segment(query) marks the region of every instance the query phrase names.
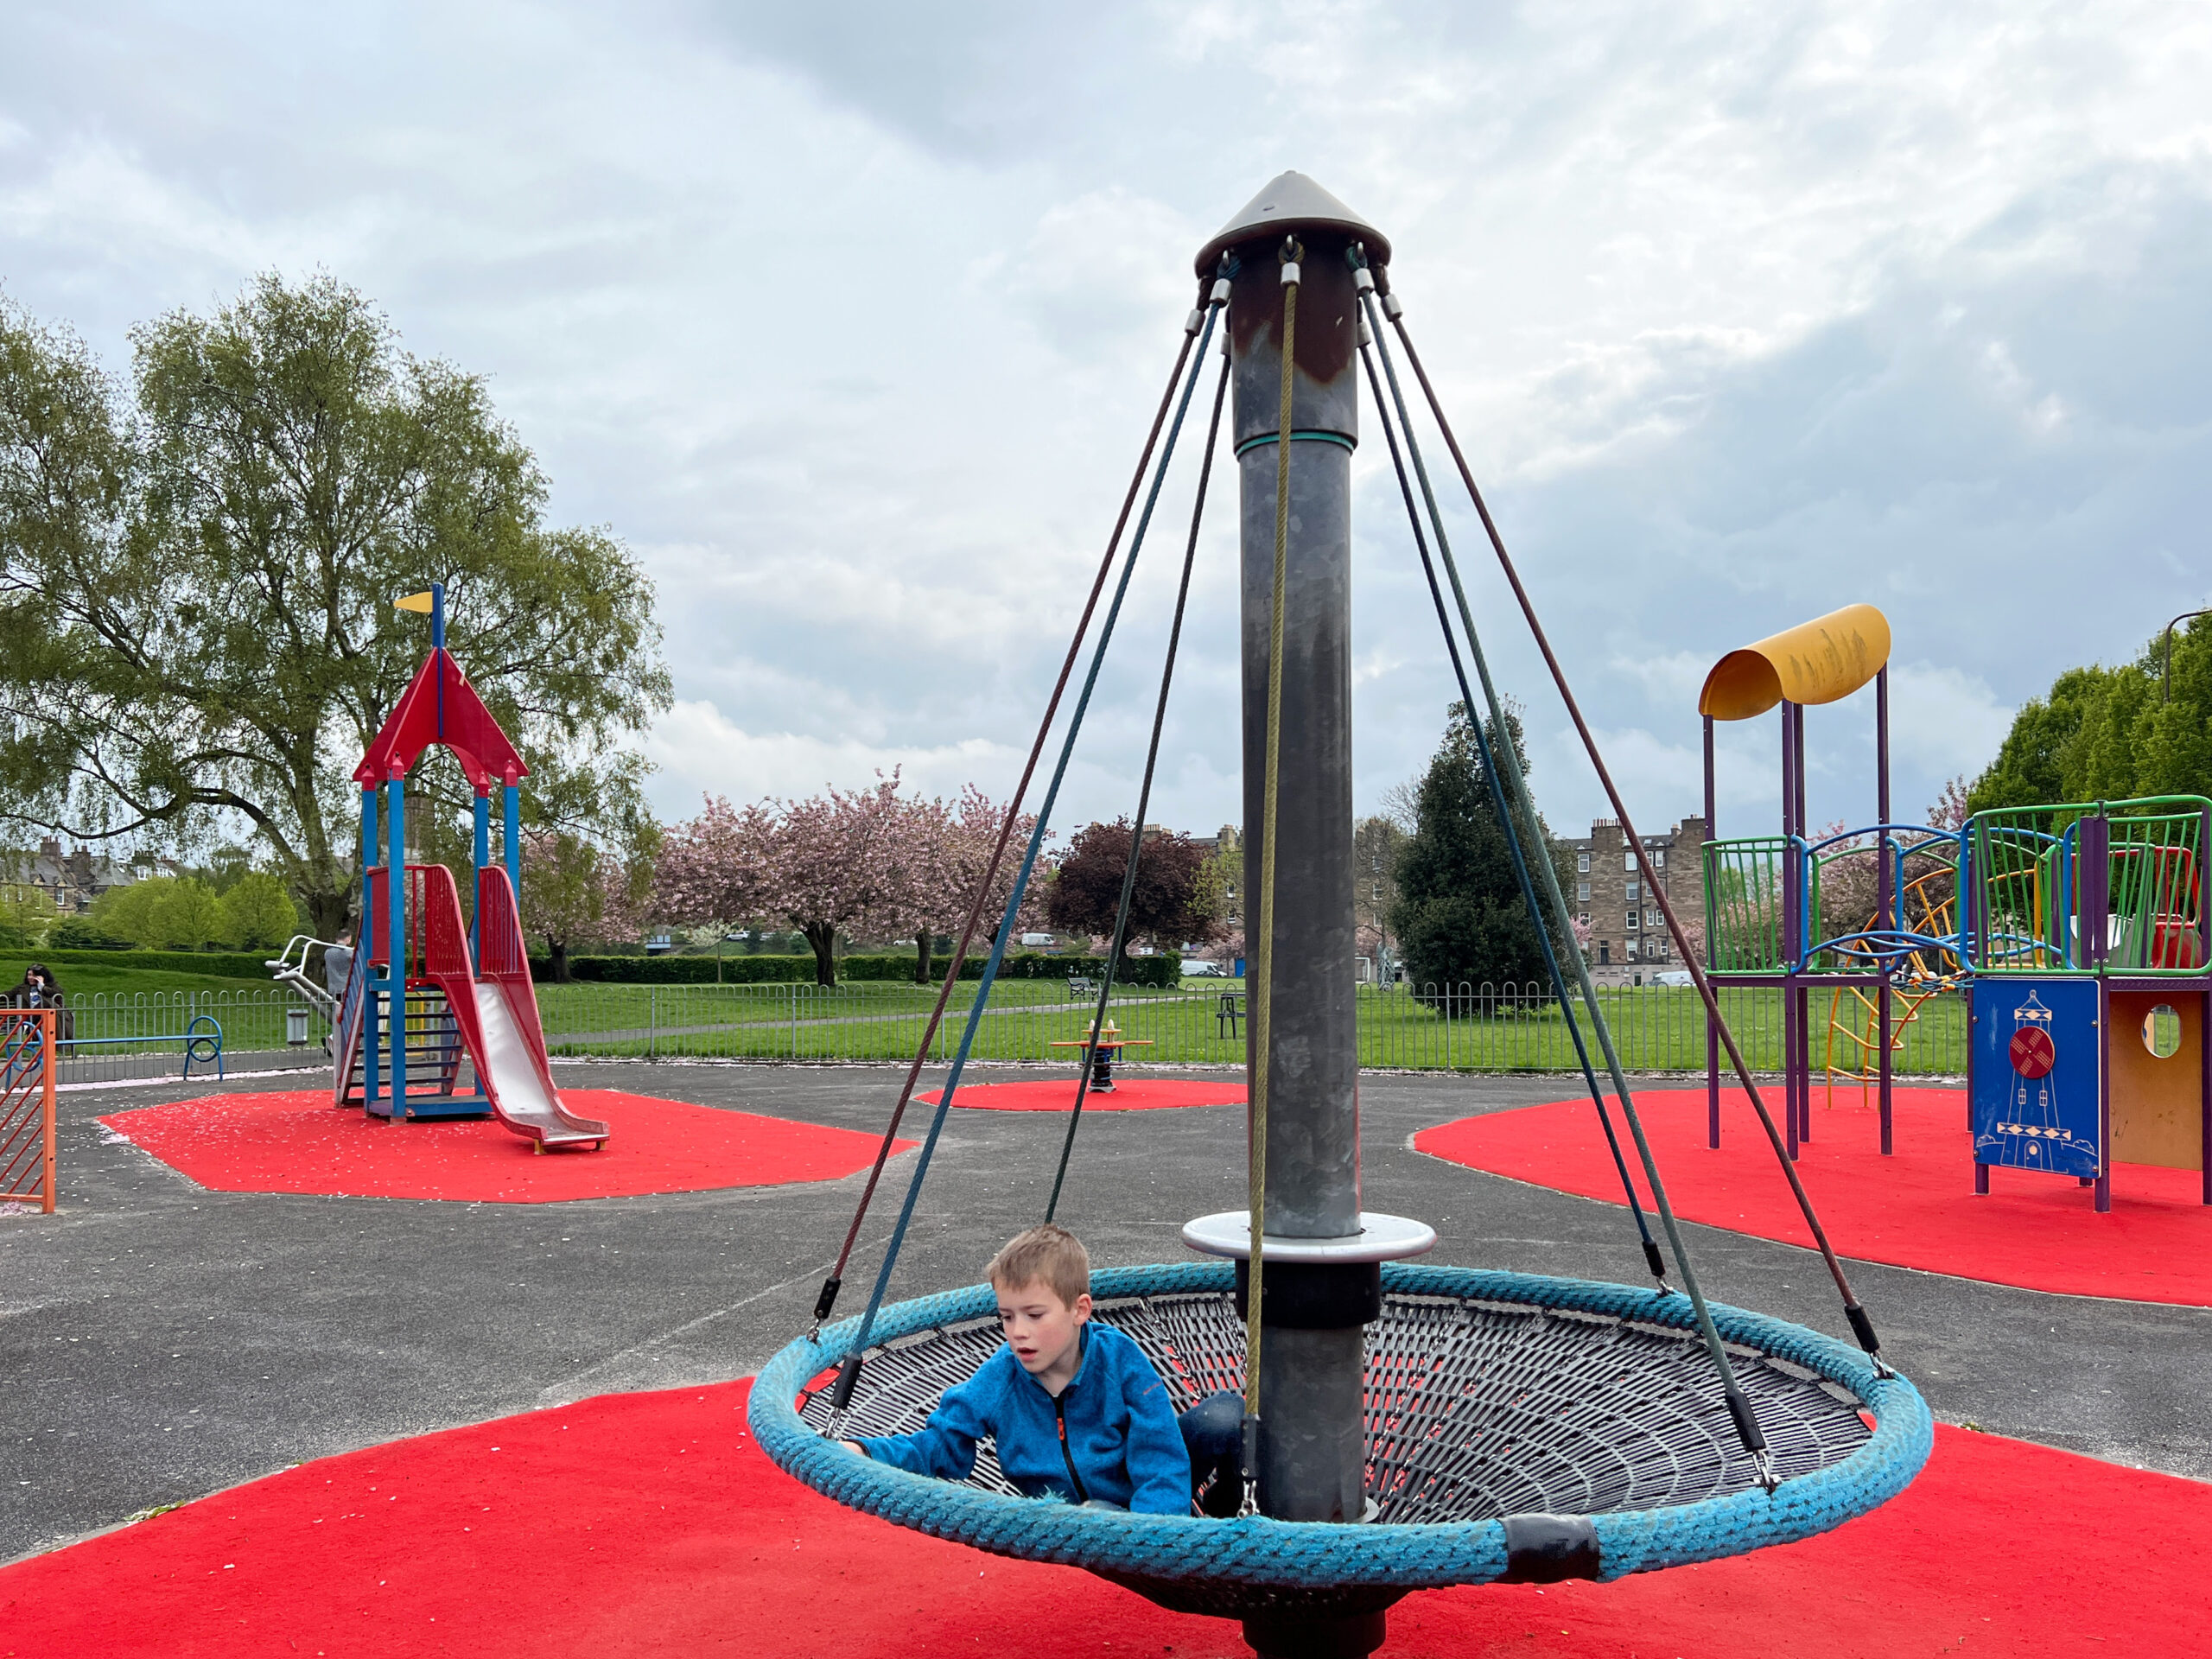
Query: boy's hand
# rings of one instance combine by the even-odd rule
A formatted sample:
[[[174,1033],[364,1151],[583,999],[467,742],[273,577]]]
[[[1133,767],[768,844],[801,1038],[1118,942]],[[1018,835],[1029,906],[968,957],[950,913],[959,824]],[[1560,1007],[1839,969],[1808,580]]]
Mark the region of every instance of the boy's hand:
[[[864,1458],[868,1455],[866,1449],[858,1442],[849,1439],[839,1442],[844,1448]]]

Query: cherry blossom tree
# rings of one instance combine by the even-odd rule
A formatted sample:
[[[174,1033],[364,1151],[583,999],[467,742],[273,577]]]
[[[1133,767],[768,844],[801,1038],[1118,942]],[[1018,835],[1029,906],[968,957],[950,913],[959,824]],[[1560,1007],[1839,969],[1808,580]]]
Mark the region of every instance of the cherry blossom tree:
[[[928,844],[914,834],[912,821],[899,797],[897,770],[869,789],[849,791],[830,787],[821,795],[782,805],[763,848],[768,913],[804,935],[816,957],[818,985],[836,984],[835,946],[839,937],[896,927],[924,874]]]
[[[971,785],[955,804],[902,795],[896,770],[869,788],[849,791],[833,788],[798,801],[769,800],[738,809],[723,798],[708,798],[698,817],[666,830],[658,861],[651,910],[658,919],[688,925],[772,923],[801,931],[816,956],[817,983],[835,984],[836,941],[859,934],[914,935],[918,982],[931,982],[933,935],[958,930],[990,860],[1003,811]],[[1023,817],[990,894],[985,925],[995,929],[1033,817]]]
[[[556,983],[569,980],[569,955],[572,944],[586,940],[607,942],[634,940],[641,928],[645,907],[645,873],[609,849],[585,837],[563,830],[537,829],[524,830],[519,918],[525,937],[534,935],[544,940]]]
[[[922,843],[914,860],[918,879],[910,900],[917,948],[917,983],[934,983],[931,959],[933,934],[957,934],[963,925],[997,846],[1005,810],[973,784],[964,786],[957,802],[950,805],[939,800],[912,802],[912,831]],[[1023,814],[1014,825],[979,920],[978,941],[995,941],[1020,863],[1036,824],[1034,814]],[[1017,931],[1041,924],[1042,882],[1033,877],[1015,923]]]
[[[1945,783],[1936,803],[1929,808],[1926,821],[1931,828],[1954,832],[1961,828],[1968,816],[1967,779],[1961,775],[1951,779]]]
[[[768,888],[769,845],[778,829],[775,803],[762,803],[735,809],[725,798],[708,797],[698,817],[665,830],[656,867],[649,907],[653,919],[688,925],[716,925],[725,928],[761,919],[773,912],[772,896]]]

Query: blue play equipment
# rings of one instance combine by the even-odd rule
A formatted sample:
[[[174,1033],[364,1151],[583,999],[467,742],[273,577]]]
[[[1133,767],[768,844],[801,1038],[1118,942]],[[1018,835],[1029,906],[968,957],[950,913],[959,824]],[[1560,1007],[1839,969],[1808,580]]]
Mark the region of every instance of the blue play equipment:
[[[826,1362],[857,1337],[857,1319],[794,1341],[766,1366],[753,1388],[751,1421],[764,1451],[795,1476],[843,1503],[935,1535],[1019,1559],[1080,1565],[1174,1609],[1265,1623],[1385,1608],[1414,1590],[1464,1584],[1604,1579],[1720,1558],[1818,1534],[1879,1505],[1907,1485],[1932,1449],[1932,1418],[1912,1385],[1852,1347],[1788,1323],[1715,1304],[1711,1309],[1724,1339],[1754,1359],[1741,1372],[1777,1455],[1778,1485],[1764,1488],[1705,1368],[1688,1300],[1647,1289],[1518,1274],[1395,1263],[1382,1268],[1382,1311],[1368,1330],[1367,1446],[1375,1515],[1364,1524],[1141,1516],[1020,1497],[986,1458],[970,1482],[955,1485],[849,1455],[836,1443]],[[1194,1262],[1094,1272],[1097,1313],[1147,1350],[1179,1410],[1242,1380],[1243,1335],[1233,1263]],[[999,1342],[995,1292],[985,1285],[885,1306],[876,1318],[868,1365],[879,1373],[836,1432],[846,1435],[906,1433],[919,1427],[944,1387],[968,1376]]]
[[[1783,835],[1707,840],[1703,849],[1708,973],[1717,983],[1781,990],[1787,1155],[1812,1136],[1811,997],[1828,995],[1831,1052],[1847,995],[1868,1014],[1864,1046],[1874,1059],[1840,1074],[1878,1085],[1882,1153],[1892,1151],[1892,1056],[1898,1008],[1910,1021],[1931,996],[1964,995],[1969,1017],[1967,1122],[1974,1135],[1974,1191],[1987,1194],[1993,1167],[2069,1175],[2094,1190],[2094,1209],[2109,1211],[2115,1161],[2198,1171],[2203,1203],[2212,1199],[2212,908],[2204,902],[2201,868],[2212,837],[2212,800],[2190,795],[1986,809],[1954,830],[1889,822],[1887,624],[1871,606],[1854,606],[1732,653],[1713,667],[1702,696],[1708,834],[1714,812],[1713,723],[1781,709]],[[1807,830],[1805,705],[1847,696],[1871,680],[1875,689],[1878,823],[1813,839]],[[1862,925],[1827,916],[1821,896],[1846,861],[1873,859],[1872,910]],[[1708,1141],[1720,1142],[1718,1033],[1707,1041]]]

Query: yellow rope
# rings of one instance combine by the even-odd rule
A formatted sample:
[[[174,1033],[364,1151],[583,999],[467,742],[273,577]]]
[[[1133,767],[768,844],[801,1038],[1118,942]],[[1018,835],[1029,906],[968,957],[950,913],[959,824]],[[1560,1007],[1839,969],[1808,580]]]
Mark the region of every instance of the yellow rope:
[[[1287,573],[1287,499],[1292,429],[1295,315],[1302,247],[1287,243],[1282,253],[1284,302],[1274,524],[1257,931],[1252,944],[1251,1027],[1253,1036],[1249,1185],[1249,1247],[1246,1344],[1245,1412],[1249,1420],[1259,1416],[1273,931]]]

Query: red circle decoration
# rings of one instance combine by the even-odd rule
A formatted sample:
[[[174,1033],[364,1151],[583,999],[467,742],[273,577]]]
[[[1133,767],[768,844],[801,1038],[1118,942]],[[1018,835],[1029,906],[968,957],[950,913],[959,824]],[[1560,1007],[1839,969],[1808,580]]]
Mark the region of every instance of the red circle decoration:
[[[2013,1071],[2030,1080],[2039,1079],[2048,1075],[2055,1065],[2056,1058],[2055,1046],[2050,1033],[2040,1027],[2028,1026],[2015,1031],[2009,1046],[2009,1058]]]

